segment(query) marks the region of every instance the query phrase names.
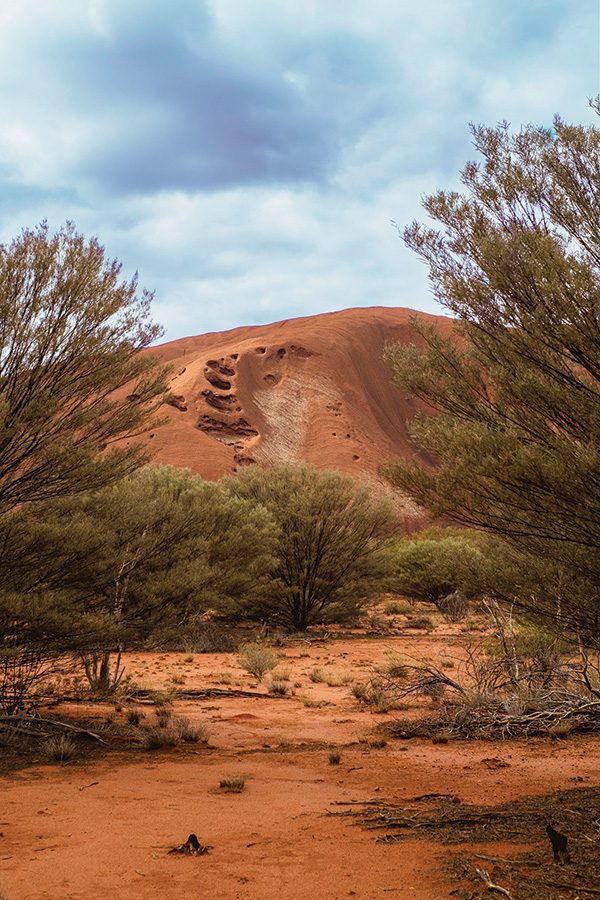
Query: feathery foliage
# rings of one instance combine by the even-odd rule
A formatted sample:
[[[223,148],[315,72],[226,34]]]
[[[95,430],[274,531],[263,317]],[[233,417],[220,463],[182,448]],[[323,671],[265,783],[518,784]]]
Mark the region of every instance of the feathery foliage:
[[[107,667],[111,651],[138,643],[150,636],[158,626],[182,625],[192,616],[210,607],[220,607],[260,589],[273,560],[269,552],[272,523],[265,512],[225,493],[219,485],[203,481],[186,470],[148,466],[103,491],[29,505],[6,516],[0,528],[5,550],[0,556],[0,573],[4,564],[4,584],[12,591],[13,604],[6,594],[0,607],[6,613],[4,626],[14,630],[15,609],[24,609],[20,623],[21,641],[33,639],[32,628],[39,629],[47,645],[82,652],[89,679],[104,690],[117,686]],[[11,572],[10,559],[20,562]],[[34,597],[38,605],[32,619]]]
[[[416,442],[436,457],[437,465],[430,470],[413,463],[396,463],[388,469],[389,477],[429,510],[501,536],[519,562],[523,587],[511,599],[594,640],[600,639],[600,271],[600,129],[567,124],[557,117],[551,129],[530,126],[513,135],[506,126],[473,128],[474,143],[483,161],[468,163],[462,174],[464,193],[440,192],[425,200],[425,209],[443,230],[412,223],[404,232],[404,241],[428,263],[435,295],[457,318],[456,339],[449,339],[417,319],[415,325],[426,345],[425,353],[413,346],[388,348],[387,355],[398,383],[437,410],[438,416],[422,416],[411,429]]]
[[[135,443],[114,445],[148,426],[165,392],[165,371],[151,355],[139,353],[158,338],[161,329],[149,320],[150,293],[137,294],[137,280],[121,281],[119,262],[105,259],[105,252],[96,239],[86,240],[70,224],[53,235],[45,223],[33,230],[25,230],[9,245],[0,245],[0,511],[30,501],[99,488],[136,469],[145,459],[143,448]]]
[[[389,549],[390,539],[397,526],[389,504],[372,497],[366,488],[357,489],[351,478],[335,472],[320,471],[309,465],[282,465],[268,470],[252,467],[223,482],[232,494],[266,509],[274,521],[276,529],[276,560],[271,591],[246,603],[245,611],[249,614],[280,622],[292,630],[303,631],[311,624],[326,621],[338,621],[356,613],[366,598],[382,588],[390,570]]]

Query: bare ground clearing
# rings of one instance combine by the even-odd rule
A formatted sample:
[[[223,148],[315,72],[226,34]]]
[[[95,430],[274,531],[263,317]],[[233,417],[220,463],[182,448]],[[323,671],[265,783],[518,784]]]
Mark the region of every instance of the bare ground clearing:
[[[86,759],[62,765],[34,765],[1,778],[0,888],[10,900],[46,898],[253,898],[380,898],[385,896],[434,900],[461,889],[463,896],[500,896],[469,880],[477,866],[493,872],[495,864],[475,856],[507,857],[533,846],[539,862],[557,882],[572,882],[572,866],[553,866],[543,809],[527,840],[514,844],[500,834],[486,844],[479,833],[453,845],[426,838],[377,843],[377,833],[357,825],[355,817],[331,816],[349,801],[379,800],[402,807],[425,793],[454,795],[463,804],[496,804],[577,787],[597,785],[600,739],[587,737],[496,743],[473,741],[435,745],[426,740],[392,741],[375,747],[383,735],[372,729],[397,714],[377,715],[357,705],[347,680],[365,680],[388,651],[439,660],[460,657],[462,637],[456,628],[441,626],[431,635],[400,634],[291,644],[281,649],[280,665],[295,693],[290,697],[217,696],[174,700],[173,714],[210,727],[209,747],[183,744],[168,750],[113,752],[100,759]],[[267,686],[243,671],[233,654],[138,653],[127,656],[127,669],[139,685],[156,689],[266,692]],[[116,712],[112,704],[75,704],[53,706],[52,715],[74,714],[88,721],[123,720],[128,707]],[[201,857],[169,856],[168,849],[185,840],[191,831],[212,850]],[[245,789],[237,795],[220,792],[219,781],[226,776],[245,777]],[[562,888],[546,896],[574,900],[578,892]],[[153,705],[137,703],[149,723],[157,719]],[[333,685],[310,679],[316,669],[324,671]],[[328,755],[334,747],[342,754],[339,765],[330,765]],[[418,699],[412,715],[429,708],[430,700]]]

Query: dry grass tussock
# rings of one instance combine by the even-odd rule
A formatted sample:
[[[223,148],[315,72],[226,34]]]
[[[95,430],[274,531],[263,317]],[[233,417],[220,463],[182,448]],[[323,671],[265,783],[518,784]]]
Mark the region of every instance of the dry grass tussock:
[[[331,687],[347,685],[353,681],[354,677],[352,671],[329,668],[316,667],[311,672],[309,676],[312,683],[324,683]]]
[[[159,719],[158,725],[145,727],[142,732],[142,742],[144,749],[151,751],[176,746],[182,743],[196,743],[207,744],[210,733],[204,724],[192,725],[187,718],[181,717],[168,720]]]
[[[76,742],[68,735],[60,734],[49,737],[45,742],[44,749],[48,758],[56,762],[63,762],[70,761],[76,758],[78,754]]]
[[[245,778],[240,776],[230,776],[220,779],[219,788],[226,793],[241,793],[245,787]]]
[[[258,678],[262,678],[265,674],[273,669],[277,666],[279,661],[277,656],[270,648],[259,642],[245,643],[241,648],[238,660],[241,667],[251,674]]]

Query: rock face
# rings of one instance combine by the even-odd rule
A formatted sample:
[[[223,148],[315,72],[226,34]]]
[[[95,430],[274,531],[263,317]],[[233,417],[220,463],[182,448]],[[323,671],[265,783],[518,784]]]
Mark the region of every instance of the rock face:
[[[396,457],[417,454],[409,440],[407,428],[419,405],[395,386],[382,355],[386,343],[419,343],[411,323],[412,311],[400,308],[355,309],[183,339],[162,345],[152,351],[173,367],[170,392],[171,413],[169,421],[155,430],[151,446],[154,461],[187,467],[206,478],[217,478],[243,465],[303,461],[351,473],[359,480],[390,490],[379,474],[381,464]],[[448,333],[453,328],[450,318],[421,315]]]

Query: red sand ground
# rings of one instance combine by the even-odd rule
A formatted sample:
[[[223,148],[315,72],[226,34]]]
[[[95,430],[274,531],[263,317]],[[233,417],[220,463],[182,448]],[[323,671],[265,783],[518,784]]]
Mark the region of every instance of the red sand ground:
[[[156,462],[188,467],[205,478],[217,478],[252,460],[267,464],[289,460],[310,462],[322,468],[335,468],[390,490],[377,474],[382,463],[398,456],[415,454],[407,438],[407,422],[413,417],[418,405],[392,383],[391,372],[383,358],[384,346],[391,342],[420,342],[409,322],[415,312],[400,308],[370,308],[348,310],[182,339],[160,346],[157,354],[174,367],[170,385],[174,405],[165,406],[170,421],[145,437]],[[452,326],[451,319],[418,314],[448,332]]]
[[[327,815],[338,801],[380,798],[397,801],[430,792],[452,792],[464,801],[492,803],[569,787],[582,778],[588,785],[597,779],[600,741],[592,739],[495,743],[474,742],[437,745],[421,740],[391,741],[383,748],[370,747],[374,725],[390,718],[360,709],[347,686],[332,687],[309,680],[315,666],[365,679],[387,649],[419,656],[460,656],[460,638],[440,628],[431,636],[398,636],[291,645],[281,651],[296,693],[292,698],[223,698],[175,702],[175,713],[210,726],[210,748],[184,745],[165,751],[138,751],[93,762],[38,766],[1,779],[0,888],[10,900],[46,898],[226,898],[331,900],[353,896],[367,900],[388,896],[429,900],[447,896],[454,887],[443,870],[444,860],[455,854],[502,852],[502,847],[454,848],[423,841],[388,845],[375,843],[375,835],[345,819]],[[149,687],[169,687],[173,676],[186,679],[178,688],[237,686],[263,693],[266,688],[241,670],[233,654],[204,654],[185,662],[185,654],[132,654],[126,663],[135,680]],[[185,840],[191,830],[213,848],[208,855],[194,858],[168,856],[167,849]],[[241,774],[247,779],[244,792],[232,796],[218,791],[220,778]],[[328,765],[328,751],[336,745],[343,755],[339,766]],[[487,768],[484,759],[498,756],[509,765],[500,769]],[[322,708],[303,705],[304,700],[328,700]],[[153,706],[145,706],[146,721],[155,721]],[[105,716],[110,707],[93,707],[96,716]]]

